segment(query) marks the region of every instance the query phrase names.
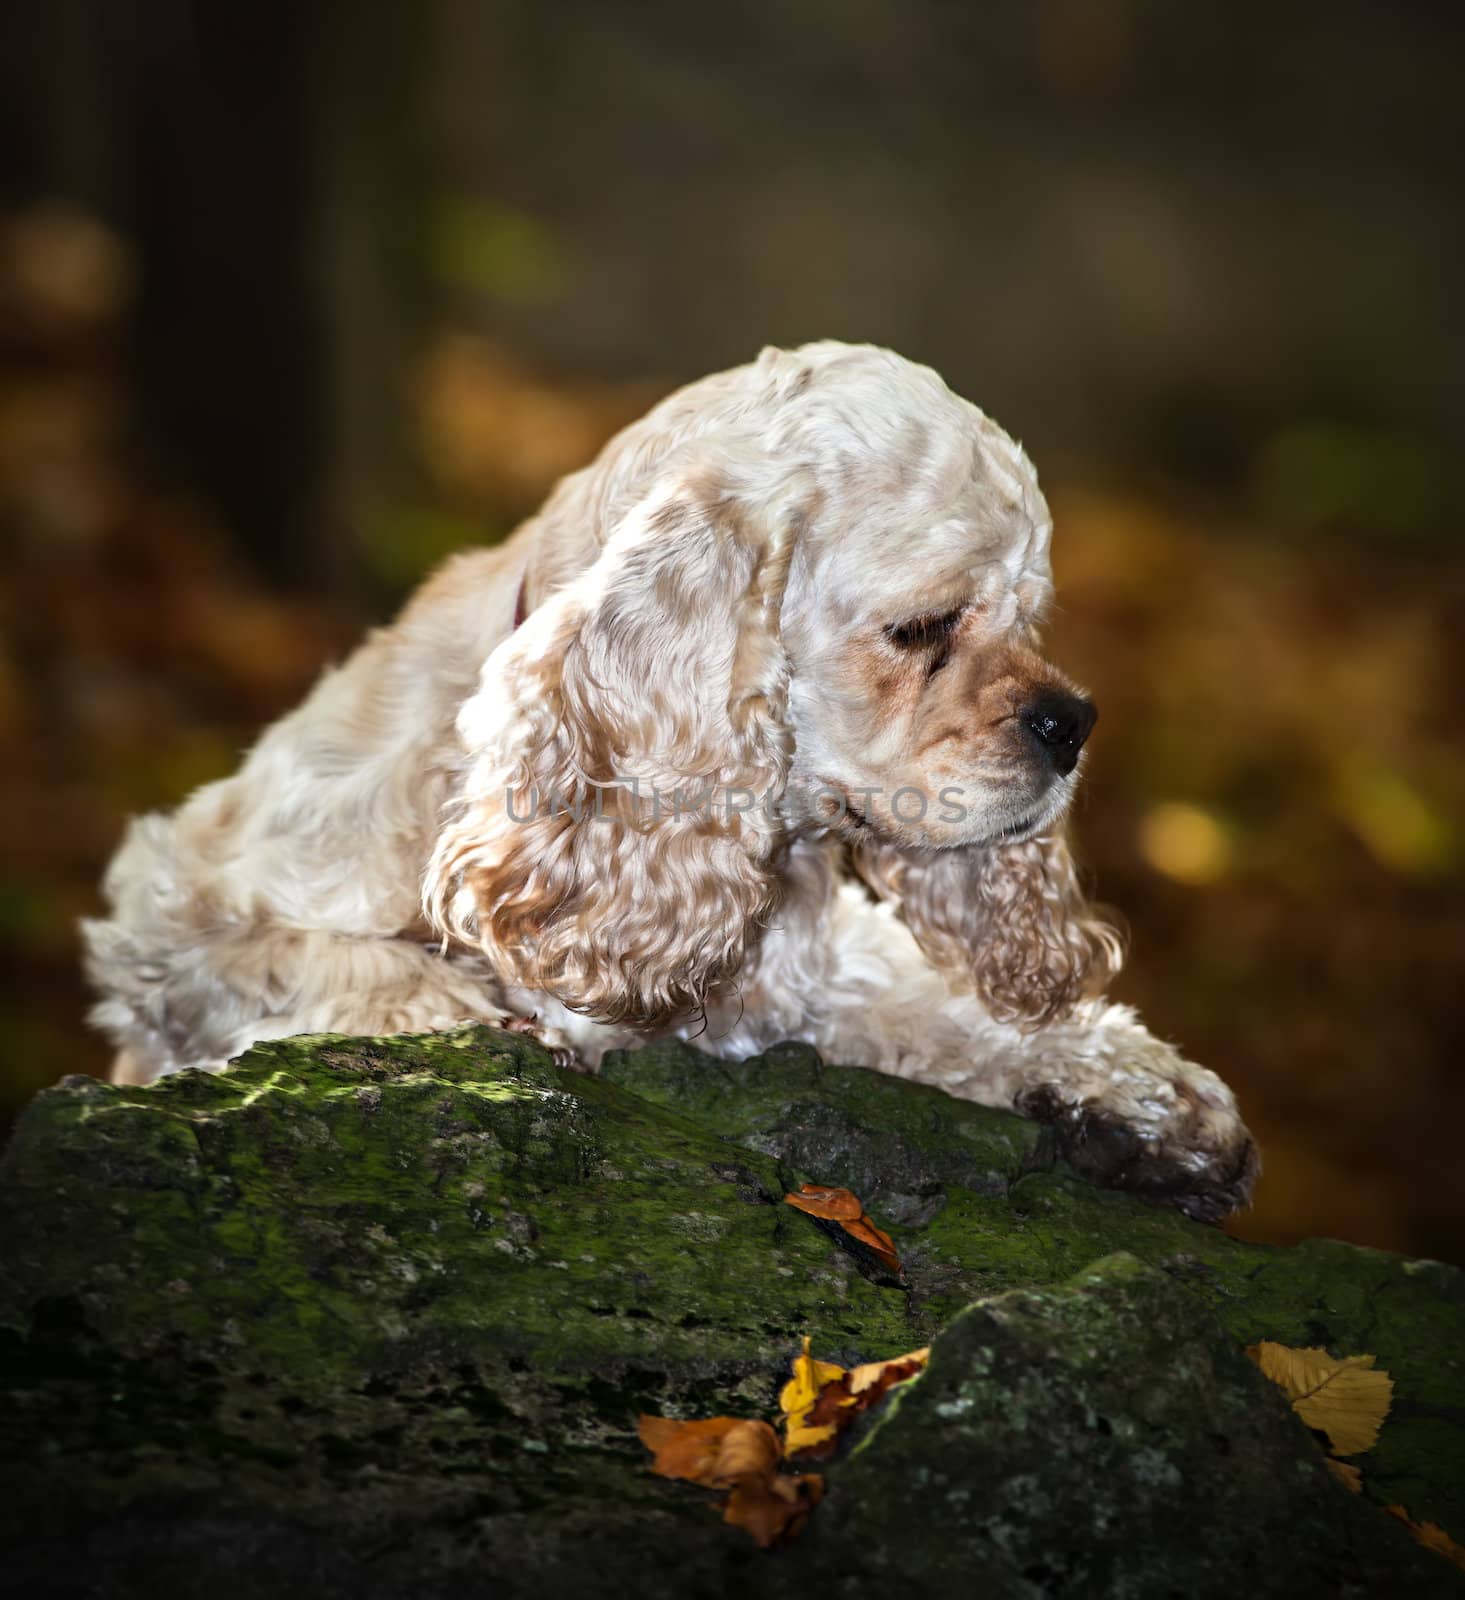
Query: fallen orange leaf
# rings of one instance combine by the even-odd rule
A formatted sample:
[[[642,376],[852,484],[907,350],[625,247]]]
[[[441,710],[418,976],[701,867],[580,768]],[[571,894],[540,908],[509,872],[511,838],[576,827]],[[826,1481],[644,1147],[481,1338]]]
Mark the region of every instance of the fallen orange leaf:
[[[638,1419],[638,1435],[653,1455],[652,1470],[658,1474],[729,1491],[721,1502],[726,1522],[743,1528],[765,1549],[798,1535],[823,1493],[823,1479],[817,1474],[789,1475],[778,1470],[783,1453],[775,1430],[766,1422],[721,1417],[687,1421],[644,1415]]]
[[[1405,1524],[1418,1544],[1443,1557],[1461,1570],[1465,1572],[1465,1549],[1438,1525],[1432,1522],[1419,1523],[1414,1521],[1402,1505],[1390,1505],[1384,1509]]]
[[[683,1479],[713,1487],[726,1488],[745,1476],[771,1473],[782,1455],[776,1433],[768,1423],[723,1417],[687,1421],[644,1415],[638,1419],[638,1433],[643,1444],[653,1452],[652,1470],[663,1477]]]
[[[715,1475],[713,1482],[718,1486],[739,1485],[768,1479],[776,1470],[783,1454],[776,1432],[767,1421],[739,1421],[726,1434],[720,1454],[714,1468]]]
[[[813,1358],[807,1336],[780,1395],[785,1437],[783,1444],[769,1423],[723,1417],[684,1421],[642,1414],[638,1420],[638,1436],[653,1455],[653,1472],[727,1491],[721,1501],[725,1521],[743,1529],[765,1549],[797,1536],[824,1494],[821,1475],[780,1471],[784,1458],[799,1455],[821,1458],[833,1454],[841,1430],[892,1387],[922,1370],[930,1353],[925,1348],[885,1362],[866,1363],[851,1370]]]
[[[863,1215],[855,1221],[844,1224],[845,1230],[851,1237],[866,1245],[892,1273],[899,1274],[901,1270],[901,1263],[890,1236],[874,1225],[868,1217]]]
[[[652,1470],[662,1476],[705,1483],[721,1449],[723,1438],[735,1419],[723,1417],[684,1422],[669,1418],[643,1415],[638,1420],[638,1434],[643,1444],[654,1453]]]
[[[801,1186],[797,1195],[791,1194],[785,1197],[786,1202],[810,1214],[843,1222],[859,1219],[863,1213],[863,1205],[849,1189],[807,1184]]]
[[[1362,1477],[1360,1469],[1352,1464],[1330,1457],[1325,1459],[1325,1464],[1332,1474],[1352,1492],[1356,1494],[1362,1494]]]
[[[846,1236],[870,1253],[892,1274],[899,1276],[903,1270],[891,1237],[876,1226],[865,1212],[859,1200],[850,1190],[817,1185],[803,1185],[798,1192],[785,1195],[785,1202],[822,1222],[835,1222]]]

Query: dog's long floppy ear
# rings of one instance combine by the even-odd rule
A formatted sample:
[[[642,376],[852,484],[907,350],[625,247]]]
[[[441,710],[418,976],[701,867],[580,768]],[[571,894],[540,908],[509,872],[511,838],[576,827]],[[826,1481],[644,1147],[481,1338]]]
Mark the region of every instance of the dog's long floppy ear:
[[[424,886],[427,915],[444,935],[482,948],[500,978],[546,993],[596,1020],[655,1022],[700,1006],[710,985],[734,973],[776,897],[784,828],[776,814],[792,747],[785,709],[788,673],[777,622],[800,515],[791,495],[758,506],[739,499],[724,484],[682,480],[664,486],[624,516],[592,567],[543,603],[490,657],[457,723],[471,762],[460,809],[439,837]]]
[[[974,988],[995,1018],[1033,1029],[1066,1014],[1083,997],[1101,993],[1123,963],[1123,944],[1119,932],[1103,920],[1083,896],[1074,864],[1060,828],[1023,842],[917,852],[884,845],[862,846],[853,855],[857,872],[880,896],[891,901],[932,963],[951,975],[958,988]]]

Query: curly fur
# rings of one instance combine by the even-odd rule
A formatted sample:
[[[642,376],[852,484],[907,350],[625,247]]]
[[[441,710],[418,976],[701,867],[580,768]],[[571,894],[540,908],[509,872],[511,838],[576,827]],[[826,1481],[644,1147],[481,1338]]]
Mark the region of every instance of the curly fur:
[[[1123,948],[1119,932],[1097,914],[1084,896],[1066,840],[1056,831],[1031,839],[988,847],[916,852],[867,845],[853,853],[855,868],[870,886],[896,906],[927,958],[949,975],[953,987],[974,986],[992,1017],[1031,1030],[1070,1013],[1079,999],[1101,993],[1122,966]]]
[[[542,606],[502,651],[457,722],[472,762],[458,816],[443,829],[427,868],[429,917],[454,941],[480,947],[500,974],[599,1021],[654,1024],[702,1006],[710,986],[739,972],[751,933],[776,902],[781,841],[742,816],[703,807],[649,820],[622,803],[615,780],[631,773],[656,796],[688,786],[747,789],[777,799],[786,779],[790,740],[784,716],[787,670],[777,638],[777,617],[792,535],[787,523],[752,518],[723,490],[679,488],[636,509],[586,573]],[[709,667],[727,678],[727,694],[701,700],[684,692]],[[706,612],[704,627],[691,631],[681,620],[693,607]],[[651,679],[637,661],[658,663]]]
[[[1226,1088],[1099,996],[1121,962],[1118,937],[1084,901],[1061,828],[1080,769],[1054,760],[1028,730],[1035,698],[1074,693],[1036,648],[1048,597],[1051,520],[1028,459],[1004,432],[929,371],[882,350],[825,343],[761,358],[678,391],[617,437],[502,547],[458,556],[254,748],[239,773],[132,827],[105,881],[111,914],[85,925],[89,970],[101,996],[93,1017],[120,1045],[117,1073],[140,1081],[187,1066],[217,1068],[257,1038],[326,1030],[373,1033],[442,1027],[465,1018],[536,1028],[592,1068],[606,1048],[665,1032],[699,1037],[716,1054],[745,1054],[785,1037],[806,1038],[834,1057],[924,1079],[989,1103],[1026,1106],[1077,1140],[1086,1126],[1129,1130],[1125,1173],[1209,1216],[1245,1197],[1256,1164]]]

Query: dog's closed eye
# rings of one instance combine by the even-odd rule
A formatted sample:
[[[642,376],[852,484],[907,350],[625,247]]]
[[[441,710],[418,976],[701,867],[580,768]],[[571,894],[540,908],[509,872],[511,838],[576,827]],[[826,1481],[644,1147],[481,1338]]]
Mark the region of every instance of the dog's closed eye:
[[[933,649],[945,645],[964,612],[965,606],[959,606],[944,612],[927,613],[898,624],[889,625],[885,630],[887,639],[899,649],[912,651]]]

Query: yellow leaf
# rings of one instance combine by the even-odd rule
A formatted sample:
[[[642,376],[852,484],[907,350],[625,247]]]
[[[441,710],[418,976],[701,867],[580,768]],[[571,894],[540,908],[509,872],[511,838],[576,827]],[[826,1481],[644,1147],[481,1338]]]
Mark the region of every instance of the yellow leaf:
[[[810,1409],[824,1386],[843,1377],[846,1369],[836,1364],[818,1361],[810,1355],[810,1338],[805,1335],[801,1354],[794,1359],[792,1366],[793,1377],[782,1387],[779,1400],[780,1408],[789,1418],[799,1417]]]
[[[877,1403],[888,1390],[914,1377],[925,1367],[930,1350],[924,1348],[890,1360],[865,1364],[825,1380],[812,1407],[786,1420],[787,1453],[790,1457],[802,1455],[824,1460],[835,1453],[835,1439],[861,1414]]]
[[[877,1387],[880,1393],[914,1375],[925,1367],[929,1356],[929,1345],[888,1361],[863,1364],[851,1370],[849,1387],[851,1396],[858,1396],[873,1387]]]
[[[785,1435],[785,1451],[788,1458],[804,1455],[833,1440],[838,1430],[836,1424],[806,1425],[791,1418],[786,1422]]]
[[[833,1425],[808,1426],[808,1414],[815,1404],[822,1388],[845,1377],[845,1369],[836,1364],[818,1361],[810,1356],[810,1338],[805,1336],[802,1352],[792,1363],[793,1377],[784,1385],[778,1402],[784,1415],[787,1454],[793,1456],[833,1439],[836,1430]]]
[[[1393,1382],[1386,1372],[1374,1369],[1375,1356],[1366,1354],[1337,1359],[1321,1348],[1295,1348],[1265,1340],[1246,1349],[1263,1373],[1282,1388],[1306,1426],[1324,1432],[1335,1455],[1348,1456],[1371,1449],[1391,1405]]]

